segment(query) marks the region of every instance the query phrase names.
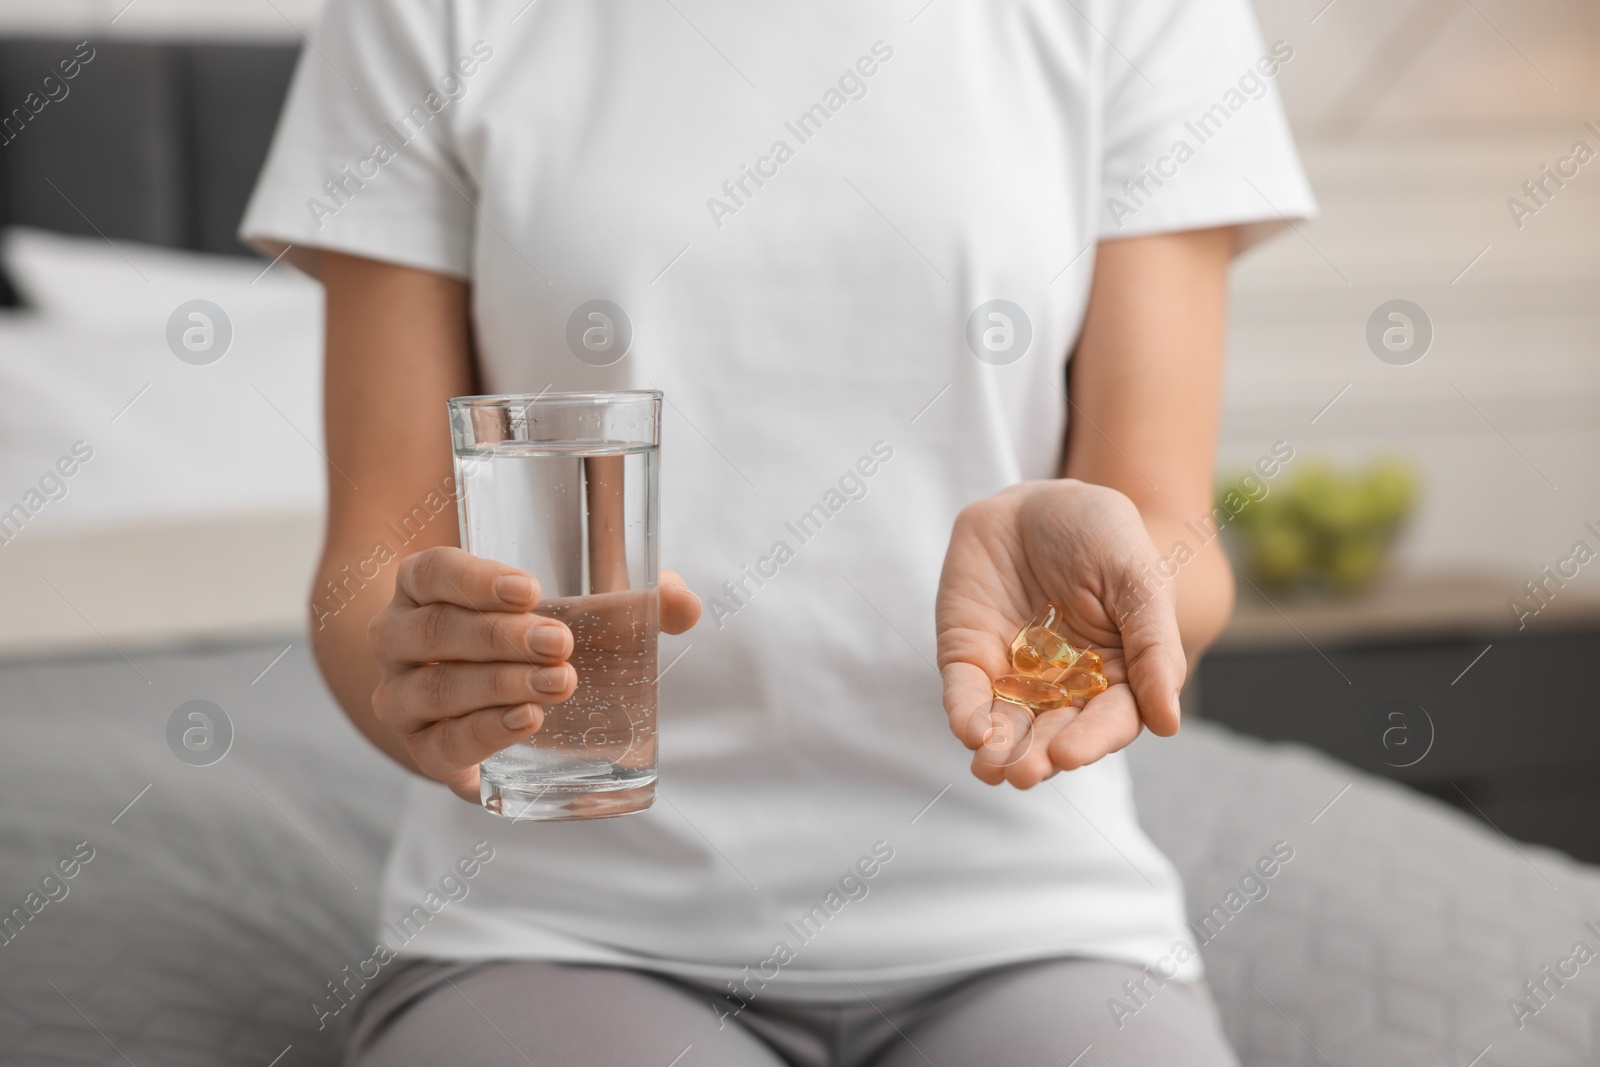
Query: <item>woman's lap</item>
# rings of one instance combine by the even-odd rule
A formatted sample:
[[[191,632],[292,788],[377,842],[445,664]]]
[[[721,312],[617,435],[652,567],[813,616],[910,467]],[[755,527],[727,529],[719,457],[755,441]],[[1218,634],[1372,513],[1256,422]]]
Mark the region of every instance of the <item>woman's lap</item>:
[[[1236,1067],[1204,988],[1170,981],[1161,986],[1136,968],[1114,962],[1070,959],[1024,964],[984,972],[927,993],[821,1005],[771,998],[754,1000],[735,1017],[736,1003],[708,988],[638,971],[521,961],[462,963],[408,961],[362,1005],[347,1063],[354,1067],[406,1067],[456,1062],[482,1067],[525,1067],[530,1063],[583,1067],[629,1064],[687,1067],[919,1067],[970,1064],[1112,1067],[1181,1062],[1192,1067]],[[1123,985],[1130,981],[1145,986],[1135,999]],[[1113,997],[1126,1007],[1114,1015]]]
[[[990,971],[944,996],[875,1061],[875,1067],[925,1067],[930,1061],[940,1067],[980,1063],[1019,1067],[1145,1067],[1149,1065],[1183,1064],[1187,1067],[1238,1067],[1205,986],[1171,981],[1159,985],[1149,974],[1126,964],[1095,960],[1055,960]],[[1144,987],[1135,1000],[1124,985],[1129,982]],[[1114,997],[1126,1009],[1114,1014],[1111,1004]]]
[[[729,1027],[719,1034],[717,1020],[702,998],[671,982],[644,973],[610,968],[572,967],[535,961],[496,961],[472,964],[415,961],[375,991],[359,1015],[346,1063],[352,1067],[434,1067],[439,1064],[469,1064],[473,1067],[520,1067],[555,1064],[577,1067],[628,1065],[667,1067],[691,1043],[700,1055],[678,1061],[678,1067],[750,1067],[782,1064],[756,1038]]]

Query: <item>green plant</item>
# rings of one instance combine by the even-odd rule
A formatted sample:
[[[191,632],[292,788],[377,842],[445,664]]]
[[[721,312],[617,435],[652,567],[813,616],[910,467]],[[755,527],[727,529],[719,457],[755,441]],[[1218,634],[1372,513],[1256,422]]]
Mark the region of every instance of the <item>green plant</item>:
[[[1277,590],[1324,588],[1347,594],[1368,587],[1382,572],[1393,543],[1417,504],[1418,480],[1409,463],[1387,457],[1356,470],[1342,470],[1326,462],[1302,463],[1284,484],[1274,488],[1251,475],[1242,475],[1218,485],[1218,514],[1228,514],[1221,502],[1231,494],[1248,502],[1225,527],[1241,567],[1254,583]]]

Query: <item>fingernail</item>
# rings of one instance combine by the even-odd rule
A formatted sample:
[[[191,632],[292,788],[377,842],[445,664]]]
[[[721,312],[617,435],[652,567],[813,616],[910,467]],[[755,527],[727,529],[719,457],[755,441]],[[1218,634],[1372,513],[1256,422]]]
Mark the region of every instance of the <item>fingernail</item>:
[[[508,710],[502,717],[502,724],[509,730],[522,730],[531,726],[534,720],[534,710],[532,704],[523,704]]]
[[[531,578],[523,575],[506,575],[496,580],[493,587],[496,594],[501,600],[510,603],[524,603],[533,599],[534,587]]]
[[[568,674],[569,668],[565,665],[556,667],[535,667],[532,672],[532,680],[535,689],[546,692],[554,692],[565,688],[569,681]]]
[[[554,625],[544,625],[533,630],[526,641],[530,650],[535,654],[552,657],[560,655],[566,647],[566,636],[561,627]]]

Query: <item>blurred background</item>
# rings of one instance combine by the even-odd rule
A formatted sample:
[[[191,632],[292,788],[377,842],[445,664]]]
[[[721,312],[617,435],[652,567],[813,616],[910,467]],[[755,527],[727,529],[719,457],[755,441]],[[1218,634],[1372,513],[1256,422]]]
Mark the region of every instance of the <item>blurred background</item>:
[[[1294,445],[1277,504],[1327,521],[1354,545],[1341,563],[1355,588],[1343,595],[1270,589],[1268,573],[1241,587],[1240,609],[1227,638],[1201,671],[1203,713],[1262,736],[1306,740],[1365,769],[1402,779],[1490,821],[1509,836],[1554,844],[1588,860],[1600,860],[1600,736],[1596,732],[1600,566],[1583,566],[1577,544],[1600,550],[1600,244],[1600,167],[1577,163],[1600,147],[1600,7],[1566,0],[1263,3],[1256,4],[1266,38],[1292,41],[1297,54],[1280,75],[1282,90],[1323,216],[1242,261],[1237,270],[1220,474],[1246,469],[1278,439]],[[1410,509],[1386,561],[1363,552],[1362,523],[1383,521],[1384,478],[1363,504],[1317,464],[1354,473],[1382,459],[1390,461],[1387,495]],[[1394,300],[1411,301],[1432,325],[1426,353],[1372,347],[1368,321]],[[1319,539],[1281,537],[1233,541],[1289,577]],[[1249,534],[1281,516],[1262,511]],[[1566,158],[1571,179],[1548,180]]]
[[[290,268],[251,256],[232,237],[292,69],[321,5],[309,0],[0,0],[0,104],[0,136],[0,380],[0,737],[23,765],[62,766],[61,724],[92,702],[103,743],[146,757],[121,766],[86,758],[83,779],[45,797],[10,774],[0,777],[13,837],[52,857],[89,817],[160,885],[135,901],[102,889],[105,954],[77,965],[30,932],[27,943],[72,995],[92,996],[97,1026],[175,1032],[200,1050],[247,1045],[224,1018],[166,1021],[107,985],[131,958],[152,997],[188,989],[150,922],[159,913],[200,937],[214,923],[215,983],[238,982],[241,1003],[272,987],[299,1012],[309,974],[336,973],[367,914],[400,777],[327,711],[305,646],[305,604],[321,526],[320,289]],[[1256,0],[1264,35],[1294,48],[1277,79],[1323,214],[1252,252],[1236,266],[1216,511],[1194,519],[1197,539],[1222,531],[1241,574],[1238,614],[1185,693],[1190,712],[1261,738],[1296,741],[1445,801],[1501,833],[1600,863],[1600,209],[1600,8],[1590,0]],[[84,1063],[106,1051],[50,991],[21,970],[0,975],[0,1032],[28,1021],[38,1051],[85,1041]],[[222,698],[220,760],[235,730],[277,746],[241,746],[224,777],[152,778],[157,760],[180,776],[203,764],[170,730],[181,701]],[[254,943],[282,942],[306,957],[278,978],[249,944],[220,949],[241,921],[193,904],[193,870],[246,899]],[[332,1047],[305,1012],[290,1048]],[[287,706],[329,720],[314,738],[283,720]],[[326,936],[306,929],[311,901],[331,901]],[[62,89],[42,80],[71,56],[82,68]],[[323,786],[343,773],[364,785],[333,798]],[[239,809],[234,823],[199,818],[207,804]],[[6,892],[39,875],[16,869]],[[299,854],[317,877],[278,859]]]
[[[1237,266],[1216,515],[1240,568],[1240,611],[1188,694],[1196,711],[1254,734],[1302,740],[1475,812],[1509,833],[1600,861],[1599,565],[1584,566],[1577,545],[1600,552],[1600,250],[1600,41],[1600,10],[1581,0],[1259,0],[1264,35],[1295,49],[1278,80],[1323,214],[1248,255]],[[92,28],[95,53],[67,96],[6,127],[0,198],[5,273],[22,306],[0,313],[0,509],[12,508],[0,529],[0,651],[8,660],[274,638],[298,633],[320,526],[319,289],[290,269],[251,257],[231,237],[291,68],[321,5],[315,0],[60,0],[52,5],[0,0],[0,96],[18,102]],[[234,339],[224,358],[202,367],[171,359],[166,311],[202,297],[225,309]],[[68,476],[52,476],[75,448],[93,453]],[[1261,461],[1290,454],[1268,478]]]
[[[1243,576],[1238,618],[1188,694],[1202,713],[1261,736],[1299,739],[1471,809],[1511,833],[1600,861],[1600,679],[1592,653],[1600,622],[1600,569],[1573,558],[1578,543],[1600,552],[1600,250],[1600,163],[1586,162],[1600,147],[1600,10],[1582,0],[1258,0],[1264,36],[1295,49],[1278,79],[1323,215],[1244,257],[1236,270],[1219,488],[1278,449],[1293,455],[1274,476],[1237,487],[1248,507],[1218,511]],[[318,13],[318,0],[0,0],[0,92],[21,101],[66,45],[93,28],[99,68],[26,129],[9,128],[0,198],[6,272],[27,307],[0,315],[0,509],[19,502],[78,440],[95,454],[18,528],[0,525],[1,654],[14,657],[234,640],[297,632],[318,534],[323,483],[317,393],[319,290],[289,269],[247,257],[231,236],[295,56]],[[201,294],[228,311],[237,345],[203,372],[169,357],[161,313]],[[128,180],[108,189],[100,144],[144,146],[116,163]],[[112,82],[125,99],[79,106]]]
[[[1520,836],[1600,861],[1599,565],[1584,566],[1578,546],[1600,552],[1600,250],[1600,10],[1582,0],[1257,0],[1264,35],[1295,50],[1278,79],[1323,215],[1246,256],[1237,267],[1215,517],[1241,569],[1239,614],[1187,694],[1193,709],[1251,734],[1306,741],[1363,768],[1409,782]],[[0,201],[5,271],[23,306],[0,313],[0,509],[23,505],[0,530],[0,653],[9,659],[284,638],[292,646],[317,545],[323,484],[318,405],[319,289],[289,269],[250,257],[231,237],[293,63],[320,6],[317,0],[0,0],[0,95],[21,101],[79,35],[94,31],[93,73],[25,126],[6,126]],[[165,311],[202,296],[225,309],[235,338],[226,358],[201,368],[170,358]],[[58,488],[49,473],[75,446],[93,451]]]

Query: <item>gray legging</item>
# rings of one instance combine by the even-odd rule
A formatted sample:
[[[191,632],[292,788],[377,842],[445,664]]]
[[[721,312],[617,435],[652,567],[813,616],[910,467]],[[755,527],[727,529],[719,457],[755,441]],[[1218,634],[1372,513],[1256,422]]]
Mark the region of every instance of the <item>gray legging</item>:
[[[1093,960],[1059,959],[1005,967],[958,979],[927,993],[820,1004],[756,997],[735,1017],[728,1015],[738,1003],[711,987],[638,971],[526,961],[472,963],[396,960],[393,974],[360,1002],[347,1062],[352,1067],[401,1067],[470,1064],[474,1067],[817,1067],[970,1067],[974,1065],[1058,1067],[1145,1067],[1180,1063],[1188,1067],[1238,1067],[1205,986],[1171,981],[1156,987],[1145,973],[1124,964]],[[1142,980],[1147,993],[1133,1000],[1123,984]],[[1139,1010],[1112,1014],[1112,997]]]

